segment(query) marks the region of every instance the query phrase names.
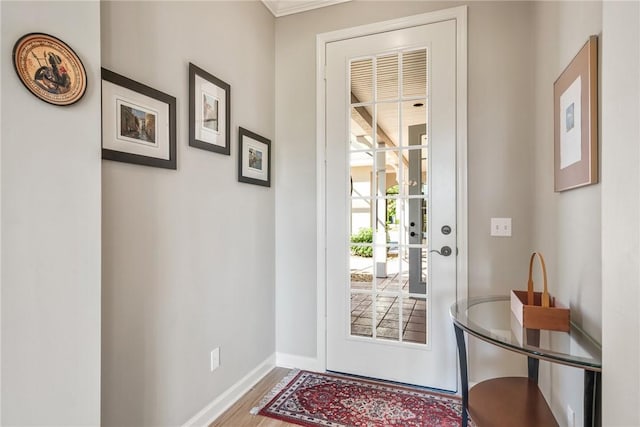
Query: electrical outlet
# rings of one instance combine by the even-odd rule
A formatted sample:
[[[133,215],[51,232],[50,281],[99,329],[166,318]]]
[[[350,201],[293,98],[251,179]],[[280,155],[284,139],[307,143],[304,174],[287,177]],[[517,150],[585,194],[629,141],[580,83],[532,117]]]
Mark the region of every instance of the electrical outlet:
[[[575,413],[573,409],[572,409],[570,405],[567,405],[567,426],[570,427],[575,427]]]
[[[498,237],[511,237],[512,233],[512,218],[491,218],[491,228],[490,235]]]
[[[210,369],[212,372],[219,367],[220,363],[220,351],[219,347],[212,350],[210,356]]]

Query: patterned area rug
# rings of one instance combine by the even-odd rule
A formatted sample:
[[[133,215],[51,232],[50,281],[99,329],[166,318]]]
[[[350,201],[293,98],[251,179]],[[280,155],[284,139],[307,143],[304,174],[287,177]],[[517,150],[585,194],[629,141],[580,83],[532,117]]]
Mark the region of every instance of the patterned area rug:
[[[460,399],[455,396],[431,392],[420,388],[405,387],[392,384],[336,375],[315,373],[306,371],[295,371],[268,394],[258,407],[253,409],[252,413],[310,427],[321,426],[341,427],[354,426],[379,427],[383,426],[420,427],[430,426],[447,427],[459,426],[462,406]],[[469,425],[474,426],[470,420]]]

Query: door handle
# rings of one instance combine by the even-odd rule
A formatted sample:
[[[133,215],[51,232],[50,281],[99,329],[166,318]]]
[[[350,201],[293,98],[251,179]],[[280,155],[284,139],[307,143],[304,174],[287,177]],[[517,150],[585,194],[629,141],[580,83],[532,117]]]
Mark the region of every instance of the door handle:
[[[435,250],[437,249],[430,250],[430,252],[434,252],[438,254],[439,255],[447,257],[451,255],[452,253],[452,249],[448,246],[444,246],[439,250]]]

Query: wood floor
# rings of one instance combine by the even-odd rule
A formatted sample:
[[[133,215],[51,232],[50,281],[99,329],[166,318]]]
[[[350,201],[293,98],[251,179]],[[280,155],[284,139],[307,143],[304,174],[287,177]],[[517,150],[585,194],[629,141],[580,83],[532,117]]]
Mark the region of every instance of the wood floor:
[[[295,426],[297,425],[273,419],[257,415],[250,415],[249,410],[259,403],[263,396],[269,392],[277,383],[289,373],[289,369],[276,367],[270,372],[248,392],[230,408],[209,426],[212,427],[222,426],[229,427],[247,427],[251,426],[264,427],[272,427]]]

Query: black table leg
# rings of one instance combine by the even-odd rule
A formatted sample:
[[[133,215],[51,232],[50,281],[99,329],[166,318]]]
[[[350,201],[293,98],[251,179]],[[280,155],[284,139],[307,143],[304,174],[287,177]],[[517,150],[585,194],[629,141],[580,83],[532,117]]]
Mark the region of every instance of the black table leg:
[[[458,350],[460,367],[462,400],[462,414],[461,427],[467,427],[468,421],[468,400],[469,394],[468,383],[467,360],[466,344],[464,337],[464,333],[462,329],[455,325],[454,326]]]
[[[539,359],[531,357],[528,357],[528,378],[537,384],[538,384],[539,372]],[[526,339],[527,345],[538,347],[540,344],[540,330],[534,329],[525,329]]]
[[[596,427],[601,425],[600,414],[600,401],[601,373],[592,371],[585,370],[584,377],[584,427]]]
[[[539,359],[528,357],[528,378],[537,384],[538,383],[539,363]]]

